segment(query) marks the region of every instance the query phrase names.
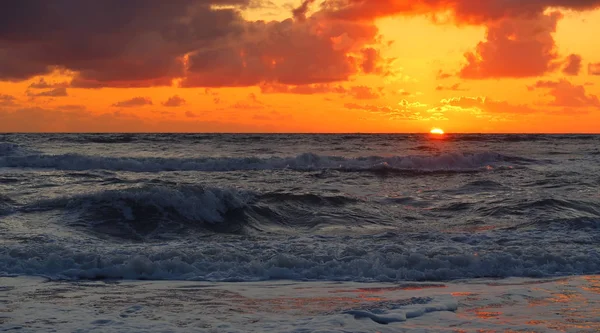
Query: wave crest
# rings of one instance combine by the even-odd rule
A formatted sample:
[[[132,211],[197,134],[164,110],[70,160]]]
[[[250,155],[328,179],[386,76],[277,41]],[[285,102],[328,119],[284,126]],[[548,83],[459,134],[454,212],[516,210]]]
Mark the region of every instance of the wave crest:
[[[172,280],[245,281],[278,279],[379,282],[394,282],[410,280],[438,281],[467,278],[519,276],[524,277],[544,277],[577,274],[592,274],[600,272],[600,255],[597,250],[566,248],[540,248],[533,246],[523,249],[508,248],[502,251],[487,251],[476,254],[471,248],[458,249],[452,253],[434,252],[425,244],[418,247],[404,248],[388,245],[388,251],[375,251],[371,248],[351,242],[347,244],[332,244],[314,239],[309,242],[289,239],[277,244],[269,242],[248,246],[247,242],[197,244],[192,248],[166,248],[162,246],[112,250],[97,248],[90,251],[75,250],[57,245],[31,246],[19,245],[0,249],[0,271],[4,274],[42,275],[60,279],[139,279]]]
[[[25,209],[30,211],[49,210],[59,209],[78,213],[79,217],[74,224],[81,225],[85,221],[84,227],[90,227],[94,230],[123,238],[143,238],[147,235],[160,232],[170,233],[178,231],[177,224],[182,229],[187,229],[191,227],[204,228],[228,228],[236,224],[224,222],[240,222],[236,213],[246,206],[251,194],[233,190],[195,186],[162,187],[146,186],[145,187],[111,190],[89,194],[40,201]]]
[[[89,156],[77,154],[50,155],[10,156],[0,157],[0,167],[29,168],[45,168],[76,171],[100,169],[115,171],[146,172],[177,171],[222,171],[273,170],[315,171],[330,169],[342,171],[367,171],[371,172],[392,171],[422,171],[426,172],[482,170],[491,165],[500,165],[504,162],[515,163],[527,163],[532,161],[519,158],[505,156],[497,153],[487,152],[471,154],[461,153],[444,154],[437,156],[396,156],[392,157],[370,156],[354,158],[348,158],[332,156],[325,156],[309,153],[287,158],[280,157],[262,158],[257,157],[237,158],[153,158],[109,157]]]

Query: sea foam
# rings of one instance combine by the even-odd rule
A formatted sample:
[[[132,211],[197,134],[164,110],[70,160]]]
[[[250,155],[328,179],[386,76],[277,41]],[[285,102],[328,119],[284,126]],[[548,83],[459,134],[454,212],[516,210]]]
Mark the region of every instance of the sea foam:
[[[44,168],[66,170],[93,170],[98,169],[116,171],[145,172],[178,171],[214,171],[278,170],[285,169],[299,171],[311,171],[329,169],[344,171],[371,171],[375,172],[384,171],[451,171],[484,170],[496,164],[501,165],[522,162],[510,157],[491,152],[470,154],[464,153],[452,153],[435,156],[394,156],[390,157],[376,156],[367,156],[355,158],[348,158],[332,156],[325,156],[309,153],[302,154],[295,157],[272,157],[268,158],[256,157],[236,158],[232,157],[178,158],[105,157],[76,154],[51,155],[35,154],[25,156],[10,154],[0,155],[0,167],[15,168]]]

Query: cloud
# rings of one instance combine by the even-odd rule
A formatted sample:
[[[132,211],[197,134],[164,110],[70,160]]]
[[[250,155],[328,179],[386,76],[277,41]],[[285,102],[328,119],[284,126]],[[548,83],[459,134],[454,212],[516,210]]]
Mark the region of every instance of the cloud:
[[[532,17],[504,20],[488,23],[487,28],[486,41],[480,42],[475,51],[466,53],[465,57],[468,63],[460,70],[460,77],[467,79],[481,79],[511,77],[516,78],[538,76],[555,70],[559,65],[556,61],[558,57],[555,42],[552,35],[556,30],[558,20],[563,16],[559,13],[555,12],[547,15],[542,14]]]
[[[190,55],[186,75],[180,84],[184,87],[217,87],[258,85],[265,82],[292,85],[322,84],[348,80],[351,76],[361,73],[384,75],[386,71],[386,62],[375,49],[367,45],[373,44],[378,34],[376,26],[372,23],[341,21],[326,21],[319,17],[311,17],[301,22],[290,19],[280,22],[260,22],[247,23],[242,35],[232,39],[229,43],[199,50]]]
[[[69,82],[50,83],[45,80],[45,78],[41,77],[38,81],[31,84],[30,84],[28,88],[33,89],[44,89],[61,88],[65,88],[69,87]]]
[[[231,106],[232,109],[247,110],[261,110],[265,108],[265,103],[259,101],[257,96],[253,93],[250,93],[245,100],[236,102],[236,103]]]
[[[560,8],[580,11],[594,9],[600,7],[600,0],[531,0],[527,1],[515,0],[489,0],[485,1],[467,0],[416,0],[412,1],[384,0],[326,0],[322,6],[322,10],[325,14],[338,19],[355,20],[371,20],[382,17],[398,15],[415,15],[450,12],[457,23],[479,24],[509,18],[519,18],[534,17],[545,12],[549,8]]]
[[[60,87],[56,88],[38,93],[34,93],[29,91],[27,93],[28,96],[33,97],[64,97],[68,96],[67,88],[63,87]]]
[[[162,104],[167,107],[177,107],[182,106],[186,104],[186,100],[182,98],[177,95],[171,97],[166,101],[162,103]]]
[[[199,116],[194,113],[190,111],[186,111],[185,114],[186,117],[191,118],[195,118]]]
[[[264,84],[260,86],[262,94],[300,94],[304,95],[321,94],[327,94],[331,93],[349,96],[361,100],[376,99],[381,97],[383,88],[374,89],[367,86],[352,86],[348,88],[341,85],[329,84],[318,84],[293,86],[278,84]]]
[[[443,112],[460,109],[459,110],[469,111],[473,113],[481,113],[483,112],[491,114],[520,114],[520,115],[537,113],[542,111],[523,105],[514,105],[506,101],[498,101],[484,97],[454,97],[456,98],[445,99],[441,101],[441,105],[427,112]]]
[[[57,110],[66,111],[85,111],[87,110],[86,106],[82,105],[62,105],[56,107]]]
[[[135,131],[139,126],[139,120],[123,117],[116,114],[95,115],[79,110],[51,110],[36,107],[32,108],[24,108],[9,112],[5,111],[0,111],[0,132],[75,132],[84,131],[95,132],[118,131]]]
[[[310,6],[311,5],[316,1],[314,0],[303,0],[301,5],[297,8],[295,8],[292,12],[294,19],[301,21],[305,21],[306,19],[306,15]]]
[[[566,80],[562,80],[558,81],[539,81],[528,89],[530,90],[541,89],[545,89],[549,90],[549,94],[554,98],[548,105],[561,107],[582,108],[592,107],[595,108],[600,108],[600,101],[598,97],[594,95],[587,95],[584,85],[575,85]]]
[[[468,89],[461,88],[461,87],[460,83],[456,83],[456,84],[449,86],[438,85],[436,88],[437,91],[465,91]]]
[[[74,74],[71,86],[81,88],[170,86],[177,82],[186,87],[252,86],[263,82],[272,82],[296,85],[342,81],[358,73],[384,75],[386,64],[376,48],[378,31],[373,22],[355,22],[334,20],[322,15],[305,16],[311,1],[306,1],[296,12],[296,19],[269,22],[244,20],[241,9],[260,7],[268,2],[245,0],[129,0],[125,3],[121,1],[64,0],[58,1],[24,0],[8,2],[0,14],[0,80],[20,81],[57,71]],[[38,82],[35,86],[47,86],[48,82]]]
[[[590,63],[588,66],[588,74],[591,75],[600,75],[600,63]]]
[[[381,97],[381,87],[379,90],[375,90],[370,87],[366,86],[352,86],[349,91],[349,95],[356,99],[361,100],[377,99]]]
[[[326,84],[299,85],[295,86],[281,84],[271,83],[269,84],[262,84],[260,87],[262,94],[301,94],[305,95],[318,94],[323,94],[332,93],[343,94],[347,93],[347,89],[340,85]]]
[[[136,97],[131,99],[123,101],[118,102],[112,105],[112,106],[117,107],[122,107],[126,108],[135,107],[140,107],[148,105],[153,105],[153,104],[152,100],[148,97]]]
[[[395,108],[388,106],[382,106],[370,105],[368,104],[364,105],[353,103],[345,103],[345,108],[352,110],[359,110],[381,115],[387,116],[394,119],[413,120],[420,120],[418,114],[407,108]]]
[[[228,87],[257,85],[264,82],[294,85],[320,84],[344,81],[358,74],[389,75],[390,62],[381,56],[379,32],[373,20],[381,16],[450,13],[456,23],[483,24],[488,28],[488,38],[471,55],[462,73],[463,77],[478,78],[507,76],[520,77],[547,72],[553,69],[554,52],[551,34],[555,27],[550,15],[543,15],[548,8],[562,8],[581,10],[596,8],[600,0],[497,0],[483,1],[461,0],[428,0],[410,1],[388,0],[327,0],[308,16],[311,0],[302,1],[290,19],[270,22],[246,20],[240,10],[273,5],[266,1],[236,0],[132,0],[124,1],[63,0],[59,1],[24,0],[5,3],[0,14],[0,80],[20,81],[57,71],[74,75],[70,87],[87,88],[169,86],[178,83],[185,87]],[[506,52],[510,65],[502,65],[498,59],[501,52]],[[511,40],[510,27],[514,27],[518,41]],[[55,89],[63,86],[50,86],[43,89]],[[494,47],[502,47],[494,56]],[[495,34],[500,36],[499,41],[492,38]],[[33,85],[43,87],[44,81]]]
[[[576,54],[572,54],[568,56],[562,71],[565,75],[578,76],[582,68],[582,57]]]
[[[14,96],[10,95],[0,94],[0,106],[15,106],[16,104],[16,99]]]
[[[555,10],[565,9],[578,11],[591,10],[600,7],[600,0],[532,0],[528,1],[512,0],[488,0],[484,1],[466,0],[421,0],[409,1],[387,0],[370,1],[366,0],[326,0],[321,9],[321,14],[341,20],[369,22],[381,17],[400,15],[410,16],[419,15],[429,15],[434,22],[440,23],[437,13],[450,17],[450,22],[460,25],[467,24],[486,26],[487,32],[486,40],[482,42],[472,51],[465,54],[467,63],[458,74],[464,79],[512,78],[533,77],[557,70],[560,66],[553,34],[556,30],[558,20],[563,16],[558,12],[548,13],[549,9]],[[439,71],[438,79],[448,78],[452,75]],[[569,69],[571,73],[576,68],[574,63]]]
[[[447,79],[452,77],[454,75],[445,72],[441,70],[439,70],[436,76],[438,78],[436,79],[442,80]]]
[[[266,126],[258,124],[249,125],[230,122],[209,121],[201,120],[201,118],[180,120],[160,118],[160,120],[139,118],[139,116],[121,112],[113,112],[98,114],[78,110],[72,111],[66,111],[37,108],[24,108],[13,111],[0,111],[0,132],[90,132],[94,133],[107,132],[229,132],[267,132],[275,130],[272,126]]]

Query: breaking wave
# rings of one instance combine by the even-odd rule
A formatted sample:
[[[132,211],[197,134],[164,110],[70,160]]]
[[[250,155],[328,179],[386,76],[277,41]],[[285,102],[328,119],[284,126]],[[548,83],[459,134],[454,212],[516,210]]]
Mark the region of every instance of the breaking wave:
[[[332,156],[324,156],[308,153],[286,158],[279,157],[263,158],[256,157],[238,158],[153,158],[109,157],[89,156],[77,154],[51,155],[0,156],[0,167],[21,168],[43,168],[80,171],[98,169],[116,171],[145,172],[178,171],[235,171],[258,170],[278,170],[285,169],[299,171],[313,171],[330,169],[342,171],[368,171],[372,172],[399,171],[424,171],[422,172],[480,170],[495,166],[502,166],[507,163],[524,164],[532,162],[532,160],[507,156],[491,152],[471,154],[455,153],[436,156],[401,156],[387,157],[375,156],[352,158],[348,158]]]
[[[352,242],[345,244],[333,244],[308,238],[303,242],[299,240],[285,240],[279,243],[249,244],[244,241],[228,243],[195,244],[192,248],[165,248],[158,246],[153,248],[109,250],[96,246],[86,251],[72,249],[58,245],[28,246],[23,245],[0,249],[0,273],[12,275],[41,275],[56,279],[137,279],[168,280],[245,281],[252,281],[276,279],[381,282],[392,282],[412,280],[442,281],[455,279],[489,277],[543,277],[578,274],[594,274],[600,272],[600,255],[597,250],[578,250],[574,248],[540,248],[532,245],[526,248],[507,248],[502,251],[487,251],[476,254],[473,248],[467,247],[450,252],[433,249],[424,244],[417,248],[390,244],[368,245]]]
[[[233,190],[195,186],[161,187],[146,186],[142,187],[99,192],[39,201],[25,208],[23,212],[33,212],[49,210],[61,210],[80,214],[73,224],[100,232],[104,232],[117,237],[131,239],[141,238],[158,233],[171,233],[192,228],[214,228],[220,231],[231,232],[230,229],[243,222],[241,213],[248,202],[252,197],[252,193]]]

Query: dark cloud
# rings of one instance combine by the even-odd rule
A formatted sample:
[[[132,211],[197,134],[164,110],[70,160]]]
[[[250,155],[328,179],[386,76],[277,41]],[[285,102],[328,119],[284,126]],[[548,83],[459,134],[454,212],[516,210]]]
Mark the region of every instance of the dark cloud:
[[[306,20],[306,15],[310,6],[311,5],[317,0],[303,0],[301,5],[297,8],[296,8],[292,11],[293,17],[297,20],[302,21]]]
[[[153,105],[153,103],[151,99],[147,97],[136,97],[131,99],[123,101],[118,102],[112,105],[115,107],[123,107],[127,108],[132,107],[140,107],[148,105]]]
[[[68,96],[67,88],[63,87],[58,87],[53,89],[37,93],[34,93],[30,91],[27,92],[27,95],[31,97],[64,97]]]
[[[171,97],[166,101],[163,103],[162,104],[167,107],[177,107],[182,106],[186,104],[186,100],[177,95],[176,95],[172,97]]]
[[[366,24],[358,22],[326,21],[317,17],[312,17],[303,22],[297,22],[291,19],[280,22],[256,22],[247,24],[243,35],[222,46],[197,51],[190,56],[188,72],[181,85],[185,87],[205,87],[246,86],[258,85],[264,82],[297,85],[346,81],[350,76],[363,72],[375,73],[382,67],[375,63],[380,60],[367,45],[372,43],[379,32],[373,23]]]
[[[227,8],[215,10],[210,5],[234,5],[245,6],[250,3],[245,0],[129,0],[125,2],[117,0],[59,0],[55,1],[35,0],[6,0],[0,12],[0,78],[7,80],[21,80],[48,73],[55,69],[66,69],[77,73],[72,85],[80,87],[126,86],[170,85],[173,78],[182,76],[184,72],[183,55],[198,48],[207,47],[219,39],[239,32],[244,21],[235,9]]]
[[[0,13],[0,80],[20,81],[59,70],[75,74],[70,86],[84,88],[170,86],[179,78],[184,78],[181,85],[189,87],[249,86],[264,82],[278,82],[288,84],[305,84],[341,81],[358,72],[378,73],[380,57],[377,51],[371,47],[377,34],[377,28],[371,23],[343,22],[315,16],[305,18],[310,1],[306,1],[296,12],[296,18],[280,22],[248,22],[240,15],[240,8],[267,6],[268,2],[245,0],[129,0],[125,2],[118,0],[55,0],[6,0]],[[44,87],[48,82],[38,82],[35,86]]]
[[[30,89],[46,89],[61,88],[65,88],[69,87],[69,83],[67,82],[52,83],[48,82],[43,77],[38,80],[38,81],[31,84],[29,86]]]
[[[567,57],[565,64],[562,70],[564,74],[574,76],[580,75],[579,74],[582,68],[582,57],[579,55],[575,54],[571,54],[571,55]]]

